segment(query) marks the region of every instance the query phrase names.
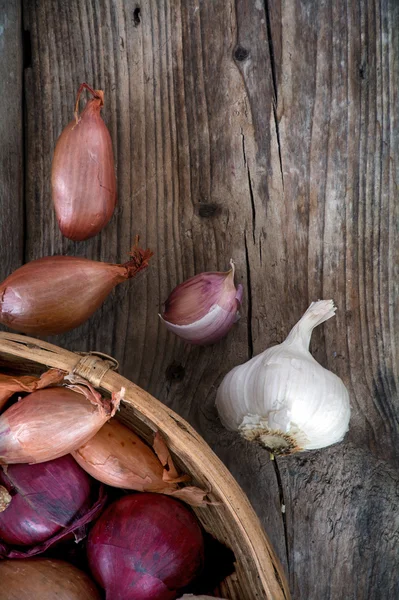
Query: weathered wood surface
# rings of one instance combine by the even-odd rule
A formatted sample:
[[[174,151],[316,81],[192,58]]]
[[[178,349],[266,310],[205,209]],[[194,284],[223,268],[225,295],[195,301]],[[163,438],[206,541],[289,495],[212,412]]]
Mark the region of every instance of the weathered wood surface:
[[[51,341],[74,350],[101,350],[119,359],[122,372],[189,420],[225,462],[247,493],[287,571],[295,600],[376,600],[399,597],[398,564],[398,292],[398,107],[399,3],[395,0],[334,1],[154,0],[132,2],[120,0],[24,0],[23,27],[31,33],[32,63],[25,70],[25,218],[13,211],[12,225],[1,228],[2,272],[21,260],[20,240],[26,221],[24,261],[58,251],[112,261],[123,261],[136,231],[156,253],[147,276],[119,287],[87,325]],[[344,443],[332,448],[271,462],[268,454],[221,430],[213,405],[216,387],[227,370],[268,346],[281,341],[312,299],[333,297],[338,305],[337,317],[315,332],[312,348],[317,359],[344,379],[349,388],[353,410],[350,433]],[[99,237],[78,245],[62,238],[57,229],[50,198],[51,161],[55,140],[72,115],[75,92],[83,80],[105,90],[104,117],[111,131],[117,163],[119,203],[116,215]],[[159,307],[175,284],[200,271],[227,268],[229,257],[236,259],[238,279],[246,290],[241,320],[225,341],[211,348],[190,348],[168,334],[156,319]],[[10,121],[1,143],[16,135],[13,192],[19,198],[21,151],[17,127]],[[18,85],[13,99],[1,104],[3,129],[10,110],[19,104],[21,89]],[[2,210],[11,210],[12,200],[2,194]],[[13,57],[17,40],[11,50],[0,50]]]
[[[23,146],[22,127],[23,123],[22,100],[23,65],[21,27],[21,2],[16,0],[0,0],[0,162],[0,204],[1,208],[0,227],[0,276],[2,280],[13,270],[19,266],[23,259],[24,217],[23,212]]]

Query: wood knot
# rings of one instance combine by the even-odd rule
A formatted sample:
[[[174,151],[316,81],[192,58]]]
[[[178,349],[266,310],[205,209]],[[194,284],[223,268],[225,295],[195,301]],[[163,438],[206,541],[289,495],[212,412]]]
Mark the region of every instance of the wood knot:
[[[219,205],[215,203],[199,203],[196,208],[197,213],[200,217],[207,218],[212,217],[220,213],[221,209]]]
[[[140,25],[141,21],[140,15],[141,11],[139,6],[136,6],[136,7],[133,12],[133,21],[134,27],[138,27]]]
[[[245,60],[249,57],[249,50],[248,50],[240,45],[239,45],[235,48],[234,55],[234,59],[239,62],[241,62]]]

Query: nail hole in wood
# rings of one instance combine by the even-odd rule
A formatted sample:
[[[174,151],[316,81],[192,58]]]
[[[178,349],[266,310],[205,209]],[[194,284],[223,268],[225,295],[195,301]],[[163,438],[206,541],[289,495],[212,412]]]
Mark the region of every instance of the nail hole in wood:
[[[243,47],[239,45],[235,49],[234,53],[234,57],[236,61],[241,62],[247,59],[249,55],[249,50],[248,50]]]
[[[362,80],[368,79],[367,78],[367,65],[363,64],[359,66],[359,75]]]
[[[133,18],[134,26],[137,27],[138,27],[141,22],[140,13],[141,12],[139,6],[137,6],[134,10],[133,14]]]
[[[167,367],[165,375],[168,381],[181,381],[184,377],[185,373],[185,369],[182,364],[175,362],[173,362]]]

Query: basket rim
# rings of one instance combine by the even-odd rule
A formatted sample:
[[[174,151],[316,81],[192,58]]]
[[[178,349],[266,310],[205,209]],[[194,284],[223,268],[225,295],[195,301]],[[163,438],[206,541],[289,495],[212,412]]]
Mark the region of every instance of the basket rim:
[[[112,356],[109,361],[93,353],[92,364],[100,365],[101,380],[95,372],[93,385],[110,393],[125,388],[123,402],[133,408],[136,414],[154,431],[161,430],[169,448],[187,464],[191,464],[202,474],[221,500],[240,529],[243,538],[246,542],[246,547],[256,568],[267,598],[275,600],[289,600],[290,594],[284,571],[266,534],[248,498],[231,473],[206,442],[187,421],[140,387],[113,370]],[[77,368],[80,376],[85,376],[90,381],[90,364],[87,360],[88,353],[79,354],[41,340],[23,335],[0,331],[0,354],[15,356],[45,366],[75,373]],[[85,375],[77,367],[82,359],[82,354],[86,357],[85,366]]]

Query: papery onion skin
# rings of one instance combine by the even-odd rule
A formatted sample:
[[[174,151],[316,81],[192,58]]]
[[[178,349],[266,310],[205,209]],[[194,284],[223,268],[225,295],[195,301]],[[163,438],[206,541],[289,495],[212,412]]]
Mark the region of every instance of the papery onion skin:
[[[49,386],[54,386],[63,381],[65,373],[57,369],[51,369],[43,373],[40,377],[32,376],[11,376],[0,373],[0,412],[9,399],[14,393],[21,392],[32,392],[38,389],[42,389]]]
[[[70,524],[88,511],[93,502],[92,494],[98,486],[76,463],[69,454],[54,460],[34,465],[22,464],[8,465],[5,473],[0,467],[0,483],[13,493],[7,509],[0,513],[0,540],[10,545],[26,546],[35,545],[45,541]]]
[[[148,266],[148,261],[152,254],[149,250],[144,251],[136,245],[132,250],[131,260],[124,264],[119,265],[70,256],[55,256],[43,258],[29,262],[12,273],[0,285],[0,322],[12,329],[31,335],[50,335],[62,333],[77,327],[86,321],[102,304],[113,288],[120,283],[136,275]]]
[[[106,591],[106,600],[173,600],[178,597],[178,590],[188,585],[202,571],[204,558],[204,544],[201,530],[194,516],[183,504],[167,496],[147,493],[139,493],[122,498],[110,505],[93,527],[88,539],[87,548],[90,569],[95,579]]]
[[[196,345],[207,345],[214,344],[227,335],[230,329],[239,318],[239,310],[243,295],[243,288],[240,283],[236,289],[234,282],[235,265],[231,260],[231,269],[226,272],[205,272],[192,277],[179,285],[173,290],[164,304],[164,309],[160,318],[170,331],[187,342]]]
[[[81,115],[66,126],[58,139],[53,157],[51,181],[52,187],[52,197],[59,226],[63,235],[72,240],[81,241],[94,236],[102,230],[112,217],[116,203],[116,180],[111,136],[100,114],[103,104],[103,91],[93,90],[83,83],[78,93],[78,101],[83,86],[93,93],[94,98],[88,101]]]
[[[56,600],[101,600],[101,596],[94,583],[87,575],[75,567],[61,560],[35,558],[31,559],[11,560],[0,561],[0,600]]]
[[[7,509],[12,499],[6,487],[0,485],[0,518],[1,516],[1,512],[2,512]]]
[[[0,464],[31,463],[39,463],[54,459],[69,453],[82,445],[91,438],[114,413],[119,404],[118,400],[107,400],[89,390],[82,389],[82,393],[63,387],[55,387],[36,391],[30,394],[6,410],[0,417]],[[74,390],[78,390],[80,386],[74,386]]]

